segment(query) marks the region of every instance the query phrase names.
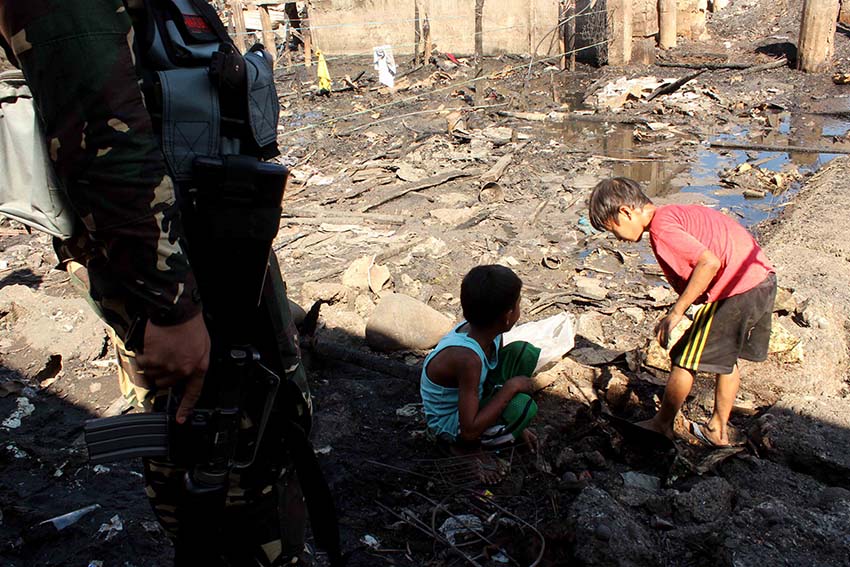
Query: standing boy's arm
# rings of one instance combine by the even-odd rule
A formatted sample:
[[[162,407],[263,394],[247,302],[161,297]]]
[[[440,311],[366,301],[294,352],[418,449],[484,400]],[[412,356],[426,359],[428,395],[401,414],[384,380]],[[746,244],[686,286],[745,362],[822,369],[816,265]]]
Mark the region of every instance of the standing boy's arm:
[[[531,379],[524,377],[515,377],[508,380],[494,395],[487,404],[482,407],[478,395],[478,388],[481,372],[481,363],[477,356],[464,362],[458,381],[459,395],[458,405],[460,432],[460,437],[466,441],[477,441],[487,428],[497,423],[502,413],[516,393],[524,392],[531,393],[533,389]]]
[[[701,254],[684,290],[668,315],[659,322],[655,329],[657,339],[662,347],[667,348],[672,331],[681,320],[687,310],[706,290],[720,269],[721,261],[714,253],[706,249]]]

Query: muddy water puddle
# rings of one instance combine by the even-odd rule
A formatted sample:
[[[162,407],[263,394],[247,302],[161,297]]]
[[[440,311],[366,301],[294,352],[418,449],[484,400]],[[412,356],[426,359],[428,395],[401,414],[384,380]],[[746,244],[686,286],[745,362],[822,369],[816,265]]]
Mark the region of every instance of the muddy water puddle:
[[[775,216],[793,199],[805,174],[813,173],[841,154],[735,150],[709,147],[711,141],[811,147],[821,147],[846,141],[850,132],[850,121],[811,115],[792,116],[786,113],[770,127],[758,132],[741,125],[734,125],[712,135],[698,135],[681,126],[674,127],[658,123],[643,125],[574,122],[556,125],[546,133],[569,149],[586,151],[603,166],[598,176],[623,176],[637,180],[652,199],[659,203],[699,203],[732,213],[748,228]],[[641,286],[667,285],[654,268],[655,260],[647,241],[631,246],[614,242],[613,237],[597,235],[575,257],[586,274],[599,279]],[[745,195],[744,187],[736,182],[738,171],[751,172],[757,172],[762,181],[776,175],[790,181]],[[621,254],[632,255],[643,268],[636,272],[628,269],[626,260]],[[764,196],[752,199],[753,193]]]
[[[724,132],[703,139],[683,128],[660,123],[645,125],[569,122],[552,127],[547,133],[567,148],[587,150],[592,155],[605,161],[613,176],[629,177],[640,182],[649,196],[661,202],[695,202],[733,212],[745,226],[751,227],[774,216],[792,199],[801,184],[797,181],[746,193],[738,184],[726,182],[727,174],[746,163],[764,172],[778,174],[788,179],[815,172],[840,154],[766,151],[732,150],[708,147],[709,140],[809,147],[827,146],[834,142],[845,142],[850,134],[850,120],[812,115],[790,115],[786,113],[776,121],[776,126],[760,132],[753,131],[744,126],[735,126]],[[689,146],[697,148],[695,152],[687,150]]]

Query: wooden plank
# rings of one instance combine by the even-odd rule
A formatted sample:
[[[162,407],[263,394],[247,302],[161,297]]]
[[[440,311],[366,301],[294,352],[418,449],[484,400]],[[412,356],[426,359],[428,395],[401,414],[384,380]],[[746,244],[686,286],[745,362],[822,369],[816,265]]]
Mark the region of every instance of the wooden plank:
[[[272,25],[268,7],[264,5],[259,7],[262,27],[263,44],[265,48],[272,56],[272,64],[274,65],[277,59],[277,52],[274,32],[272,30]]]
[[[812,146],[780,145],[748,143],[741,143],[717,141],[710,143],[710,147],[729,149],[737,149],[759,151],[779,152],[810,153],[841,154],[850,154],[850,148],[835,146],[822,146],[818,147]]]
[[[466,177],[479,174],[478,172],[454,170],[446,172],[418,181],[406,184],[399,188],[395,189],[375,202],[368,205],[361,209],[361,212],[366,212],[381,205],[401,197],[411,192],[417,191],[436,186],[457,178]]]
[[[244,3],[238,0],[234,0],[230,2],[231,15],[234,27],[236,37],[234,39],[234,43],[239,50],[244,53],[248,48],[248,40],[244,17]]]

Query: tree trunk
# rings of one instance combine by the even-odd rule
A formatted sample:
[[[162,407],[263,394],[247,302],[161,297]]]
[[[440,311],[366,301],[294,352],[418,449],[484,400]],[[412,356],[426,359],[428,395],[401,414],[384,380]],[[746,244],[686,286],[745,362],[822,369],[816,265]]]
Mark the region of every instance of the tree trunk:
[[[827,72],[831,67],[839,6],[839,0],[804,0],[798,48],[797,68],[803,71],[816,73]]]

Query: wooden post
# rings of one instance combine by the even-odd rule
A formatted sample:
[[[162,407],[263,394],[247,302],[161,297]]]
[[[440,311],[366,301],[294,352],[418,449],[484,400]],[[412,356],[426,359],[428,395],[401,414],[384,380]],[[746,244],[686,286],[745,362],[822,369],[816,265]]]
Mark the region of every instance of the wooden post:
[[[841,0],[840,8],[839,12],[838,21],[846,26],[850,26],[850,0]]]
[[[414,0],[414,65],[421,65],[420,54],[421,32],[420,25],[419,4],[419,0]]]
[[[677,13],[677,9],[676,0],[658,0],[659,22],[660,33],[659,34],[659,47],[666,49],[674,48],[676,45],[677,27],[676,23]]]
[[[559,0],[558,9],[558,45],[561,53],[560,66],[562,70],[566,70],[568,65],[568,61],[566,31],[566,9],[565,0]]]
[[[276,46],[275,35],[272,29],[272,24],[267,4],[258,4],[260,15],[264,48],[271,54],[273,63],[276,62],[277,56],[277,50]]]
[[[484,0],[475,0],[475,15],[474,13],[475,21],[475,33],[474,42],[475,56],[476,60],[480,61],[483,55],[483,14]]]
[[[432,47],[430,31],[429,11],[426,10],[423,25],[424,55],[423,56],[424,64],[429,64],[431,59],[432,51]]]
[[[798,48],[797,68],[803,71],[817,73],[825,72],[831,67],[839,5],[838,0],[804,0]]]
[[[305,10],[305,15],[301,20],[301,31],[303,43],[305,67],[309,68],[312,67],[312,40],[310,28],[308,6]]]
[[[234,41],[237,48],[244,53],[249,47],[243,12],[244,8],[243,2],[238,0],[230,1],[231,13],[236,36]]]
[[[607,0],[609,38],[608,53],[608,64],[613,66],[626,65],[631,61],[633,27],[632,22],[632,0]]]
[[[569,69],[571,72],[575,71],[576,57],[576,7],[575,0],[567,0],[566,15],[567,20],[566,25],[567,41],[566,39],[567,51],[569,54]]]

